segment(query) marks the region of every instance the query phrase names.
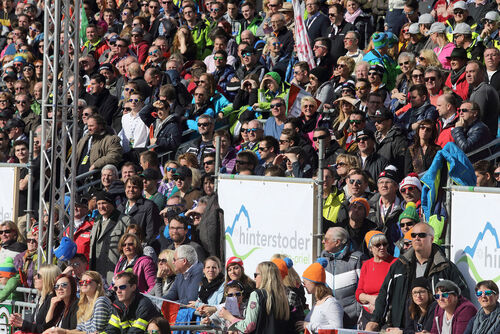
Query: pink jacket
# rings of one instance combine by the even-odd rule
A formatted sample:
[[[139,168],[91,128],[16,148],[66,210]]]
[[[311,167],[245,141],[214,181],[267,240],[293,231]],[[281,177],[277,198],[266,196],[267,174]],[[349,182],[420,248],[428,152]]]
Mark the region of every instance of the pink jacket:
[[[473,318],[477,311],[476,307],[468,300],[460,295],[458,302],[457,307],[454,312],[451,327],[452,325],[452,334],[459,334],[464,333],[471,318]],[[445,310],[439,307],[436,307],[434,317],[433,328],[432,326],[431,333],[434,334],[440,334],[442,329],[443,319],[445,315]]]
[[[138,284],[137,288],[139,292],[143,293],[147,293],[153,289],[156,281],[157,267],[153,260],[148,256],[140,256],[135,262],[133,266],[133,271],[138,277]],[[119,260],[116,266],[114,271],[114,275],[121,271],[122,263],[127,259],[122,256]]]
[[[453,43],[448,43],[441,49],[438,47],[434,48],[433,50],[436,54],[444,69],[450,70],[451,68],[449,60],[445,57],[449,57],[455,46]]]

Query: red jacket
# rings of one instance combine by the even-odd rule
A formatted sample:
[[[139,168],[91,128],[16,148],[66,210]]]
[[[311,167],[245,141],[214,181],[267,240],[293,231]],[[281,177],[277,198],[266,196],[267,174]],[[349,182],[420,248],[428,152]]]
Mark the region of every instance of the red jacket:
[[[91,232],[94,225],[94,219],[86,217],[84,222],[80,226],[74,233],[73,239],[77,246],[77,253],[84,254],[88,261],[90,252],[90,242]],[[69,236],[69,226],[64,233],[64,236]]]
[[[457,112],[454,116],[453,120],[444,127],[443,126],[443,122],[440,117],[439,119],[438,117],[437,124],[438,132],[439,134],[437,139],[436,140],[436,144],[443,148],[449,142],[454,142],[454,140],[451,134],[451,130],[455,127],[455,123],[457,122],[459,117],[459,113]]]
[[[146,60],[148,56],[149,44],[145,41],[141,41],[138,45],[130,44],[129,49],[131,50],[137,55],[138,61],[142,65]]]
[[[465,78],[465,70],[464,72],[459,78],[455,84],[456,85],[452,85],[451,80],[451,72],[449,75],[445,83],[446,86],[450,88],[464,100],[468,100],[468,95],[469,85]]]

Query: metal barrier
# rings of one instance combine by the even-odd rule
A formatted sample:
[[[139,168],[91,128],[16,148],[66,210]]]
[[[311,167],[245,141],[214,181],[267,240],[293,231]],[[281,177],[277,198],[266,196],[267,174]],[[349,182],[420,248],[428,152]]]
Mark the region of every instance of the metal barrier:
[[[9,315],[15,313],[19,313],[24,318],[29,317],[32,313],[36,306],[35,300],[39,290],[21,287],[17,287],[16,291],[24,294],[24,301],[20,301],[6,300],[0,303],[0,333],[5,334],[11,334],[11,327],[8,323]],[[0,290],[4,288],[4,286],[0,284]]]
[[[209,333],[224,333],[224,331],[220,329],[216,329],[210,326],[206,325],[174,325],[169,327],[172,329],[170,330],[175,331],[189,331],[194,332],[201,331]]]

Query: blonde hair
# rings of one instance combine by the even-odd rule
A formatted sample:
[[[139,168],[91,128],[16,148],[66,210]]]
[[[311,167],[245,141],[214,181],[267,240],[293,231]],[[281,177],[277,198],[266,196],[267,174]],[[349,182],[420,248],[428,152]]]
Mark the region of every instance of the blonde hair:
[[[301,103],[301,109],[307,101],[308,102],[309,102],[315,105],[316,109],[318,107],[318,103],[317,103],[316,99],[311,96],[306,96],[302,98]]]
[[[39,303],[42,304],[48,295],[53,292],[55,283],[58,276],[62,273],[61,269],[57,266],[53,264],[42,264],[37,273],[41,275],[42,283],[42,290],[40,294],[40,298]]]
[[[288,274],[283,280],[283,284],[288,287],[295,288],[299,287],[301,284],[301,278],[292,266],[292,267],[288,268]],[[279,258],[279,259],[283,259],[283,260],[288,257],[286,254],[274,254],[271,258],[271,260]]]
[[[347,165],[347,170],[349,170],[349,171],[354,168],[361,168],[361,164],[359,159],[357,156],[350,154],[342,153],[337,156],[336,163],[342,162],[340,161],[343,160]]]
[[[175,250],[165,249],[161,251],[158,257],[159,258],[163,256],[167,259],[167,265],[170,269],[170,270],[176,274],[177,274],[177,272],[173,263],[174,256]]]
[[[82,277],[85,275],[90,277],[92,281],[93,281],[97,284],[96,291],[94,297],[90,300],[89,296],[88,296],[82,292],[80,294],[80,298],[78,304],[77,319],[78,323],[82,323],[88,321],[91,317],[93,313],[93,309],[97,299],[98,298],[105,295],[102,279],[101,275],[95,271],[87,271],[82,275]]]
[[[337,63],[341,61],[345,62],[349,70],[349,74],[352,74],[355,68],[356,64],[355,60],[351,57],[347,56],[342,56],[338,58]]]
[[[431,49],[424,49],[420,51],[420,55],[424,57],[425,58],[427,63],[426,66],[426,67],[433,66],[437,67],[442,68],[442,65],[437,57],[436,53]]]
[[[274,317],[278,320],[289,320],[290,314],[288,300],[278,267],[272,262],[267,261],[259,263],[258,267],[261,277],[261,283],[258,288],[267,291],[266,310],[267,314],[271,314],[274,308]]]

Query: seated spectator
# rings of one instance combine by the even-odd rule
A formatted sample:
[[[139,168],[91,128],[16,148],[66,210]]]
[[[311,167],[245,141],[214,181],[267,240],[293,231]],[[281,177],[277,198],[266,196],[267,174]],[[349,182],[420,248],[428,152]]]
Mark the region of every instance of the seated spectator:
[[[38,252],[38,231],[32,228],[27,234],[27,250],[15,256],[14,261],[17,270],[23,273],[26,281],[26,285],[32,289],[34,281],[34,276],[36,275],[38,267],[37,261],[38,257],[37,250]]]
[[[471,302],[461,295],[461,290],[455,282],[446,279],[441,281],[435,286],[436,293],[434,296],[437,301],[439,308],[436,308],[434,321],[430,332],[434,334],[447,332],[453,334],[464,333],[470,320],[476,315],[477,311],[475,306]]]
[[[57,277],[61,274],[60,268],[53,264],[44,264],[39,269],[36,275],[34,275],[34,288],[39,291],[37,301],[33,314],[32,312],[27,318],[23,319],[22,315],[18,313],[12,313],[9,318],[9,323],[13,326],[20,328],[21,330],[33,333],[41,333],[44,331],[45,317],[51,303],[52,298],[55,297],[53,290]]]
[[[286,104],[283,98],[279,97],[276,97],[271,100],[269,107],[272,115],[267,120],[264,126],[264,136],[272,136],[277,139],[279,139],[280,135],[284,128],[284,122],[286,119]]]
[[[216,137],[220,137],[220,146],[221,168],[221,172],[228,174],[234,174],[236,162],[236,157],[237,151],[231,144],[231,136],[227,130],[219,130],[215,132],[213,143],[214,148],[215,147]]]
[[[26,244],[22,243],[18,241],[22,238],[19,233],[18,226],[12,221],[6,220],[0,223],[0,241],[1,245],[0,254],[0,261],[4,261],[6,257],[10,257],[14,258],[18,254],[24,252],[27,248]]]
[[[180,155],[184,153],[190,153],[194,154],[197,158],[199,163],[204,153],[213,151],[215,148],[213,145],[214,129],[215,123],[214,118],[206,114],[204,114],[199,116],[197,127],[200,137],[192,141],[189,141],[181,145],[177,151],[176,158],[179,158]]]
[[[412,145],[407,150],[405,158],[405,166],[404,173],[407,174],[411,172],[414,172],[418,174],[425,172],[430,167],[435,156],[441,147],[435,144],[437,137],[437,131],[435,123],[433,120],[426,119],[421,121],[415,134]]]
[[[116,292],[117,298],[113,305],[112,314],[106,327],[105,332],[111,334],[120,334],[123,330],[144,331],[147,325],[148,321],[160,315],[156,307],[147,296],[143,295],[137,291],[137,276],[130,272],[120,272],[115,278],[115,283],[112,289]]]
[[[500,310],[498,302],[499,290],[496,283],[490,280],[485,280],[477,283],[475,288],[476,296],[481,307],[473,318],[469,322],[464,332],[466,334],[470,334],[474,333],[481,334],[485,334],[491,331],[497,331],[500,327],[497,316]]]
[[[24,301],[24,296],[20,293],[16,291],[17,287],[21,286],[20,276],[16,269],[14,265],[13,258],[7,257],[2,264],[0,262],[0,283],[3,287],[0,293],[0,303],[6,300],[17,301]]]
[[[333,292],[327,285],[324,265],[326,265],[326,261],[312,263],[304,272],[302,276],[305,288],[309,294],[313,294],[316,301],[314,305],[308,322],[301,322],[300,330],[301,329],[307,330],[313,333],[317,333],[319,328],[326,326],[331,326],[334,328],[343,328],[343,316],[344,312],[342,306],[337,299],[338,298],[333,297]]]
[[[375,308],[375,304],[381,287],[388,272],[390,267],[397,260],[388,253],[388,240],[382,232],[378,231],[371,231],[366,234],[365,239],[366,245],[373,257],[363,263],[356,292],[356,300],[363,305],[362,313],[359,323],[362,329],[368,323]]]
[[[451,131],[452,138],[459,148],[466,153],[473,151],[488,143],[491,140],[492,136],[488,128],[480,119],[480,111],[479,106],[477,103],[470,101],[464,101],[461,105],[459,111],[460,115],[459,120],[455,123],[455,127]]]
[[[411,108],[399,118],[399,123],[403,129],[408,131],[408,138],[412,140],[420,124],[420,121],[427,119],[434,121],[438,118],[438,114],[435,107],[430,103],[429,94],[425,85],[419,85],[413,85],[410,89],[410,98]]]
[[[476,161],[473,166],[477,180],[476,186],[481,187],[496,187],[498,183],[497,182],[494,177],[495,174],[494,169],[494,165],[490,161],[484,160]]]
[[[170,218],[168,228],[170,239],[174,242],[168,245],[168,249],[174,250],[178,248],[179,246],[187,244],[194,248],[197,254],[197,258],[202,262],[206,257],[206,253],[204,249],[196,242],[192,241],[190,235],[188,235],[189,229],[188,218],[184,216],[175,216]]]
[[[137,277],[137,291],[141,293],[147,293],[152,290],[155,284],[156,270],[157,272],[156,266],[152,259],[148,256],[144,256],[141,243],[139,239],[136,235],[129,233],[125,233],[120,239],[118,246],[118,250],[121,256],[116,265],[114,272],[115,276],[119,273],[125,271],[132,271]]]
[[[348,232],[343,227],[333,227],[328,229],[323,240],[324,250],[321,255],[329,261],[325,269],[333,276],[333,282],[326,281],[325,283],[334,288],[334,296],[342,307],[344,312],[343,321],[344,328],[355,328],[361,311],[361,307],[355,298],[355,294],[358,284],[359,278],[359,274],[362,264],[367,258],[364,254],[356,250],[351,249]]]
[[[157,297],[161,297],[167,294],[174,282],[177,273],[175,267],[173,259],[174,259],[175,250],[165,249],[160,252],[158,259],[158,269],[156,277],[156,282],[154,288],[150,290],[149,294]]]
[[[145,241],[144,240],[144,234],[142,230],[139,225],[135,224],[131,224],[126,228],[126,233],[130,233],[136,235],[139,240],[140,243],[142,247],[143,255],[150,257],[153,261],[154,262],[156,263],[158,259],[156,253],[155,249],[151,246],[147,245]],[[159,246],[157,241],[153,242],[153,246],[158,247]]]
[[[242,284],[244,293],[244,299],[248,299],[251,293],[255,290],[256,286],[254,281],[245,274],[243,262],[240,258],[233,256],[228,259],[225,266],[226,272],[226,283],[233,281],[238,281]]]
[[[143,179],[139,176],[135,175],[128,178],[125,184],[125,193],[127,198],[126,202],[120,204],[117,210],[130,217],[133,222],[139,225],[146,235],[145,240],[149,245],[155,240],[161,225],[161,221],[158,208],[154,202],[143,197],[142,194],[144,186]]]
[[[365,129],[356,133],[356,141],[359,150],[358,155],[362,163],[362,170],[368,173],[371,178],[374,179],[382,172],[389,163],[387,160],[375,151],[375,136],[373,132],[367,129]]]
[[[147,327],[147,333],[151,332],[158,331],[158,334],[171,334],[170,325],[168,321],[168,320],[163,317],[159,316],[161,317],[156,317],[151,320],[150,321]]]
[[[258,163],[258,158],[256,154],[251,151],[247,150],[245,151],[239,152],[236,159],[235,172],[238,174],[246,173],[248,175],[258,174],[255,168],[259,167],[258,173],[262,172]],[[275,162],[272,163],[275,164]]]
[[[77,320],[78,324],[76,328],[77,331],[86,332],[99,332],[104,331],[112,312],[111,302],[105,294],[103,281],[101,276],[98,272],[92,271],[86,271],[82,276],[82,278],[79,283],[80,289],[80,298],[78,304]]]
[[[357,156],[350,154],[342,153],[338,155],[334,165],[335,166],[335,170],[339,178],[337,181],[336,186],[338,189],[343,191],[346,195],[348,194],[347,189],[347,183],[348,173],[353,169],[361,168],[360,167],[361,164]]]
[[[76,295],[77,291],[77,283],[74,277],[66,274],[60,274],[57,278],[53,288],[53,292],[56,298],[52,298],[47,312],[44,321],[43,329],[46,330],[52,327],[52,330],[56,330],[55,326],[62,329],[71,330],[76,329],[77,325],[77,321],[78,299]]]
[[[339,226],[344,228],[348,233],[353,249],[361,252],[366,256],[370,255],[369,248],[365,245],[364,240],[365,236],[368,232],[377,228],[377,225],[372,221],[367,218],[370,211],[369,203],[365,198],[359,197],[352,197],[349,201],[343,202],[348,204],[348,213],[346,217],[344,217],[338,222]]]
[[[325,103],[330,104],[334,99],[334,84],[329,80],[328,73],[323,69],[319,67],[315,67],[310,71],[309,78],[309,83],[307,86],[306,91],[312,94],[312,96],[319,100],[321,103],[319,108],[322,108]]]
[[[189,245],[181,245],[175,250],[174,259],[175,267],[178,273],[172,287],[163,298],[174,301],[177,301],[183,304],[186,304],[191,301],[196,301],[198,298],[198,287],[202,280],[203,276],[203,265],[198,259],[195,249]]]
[[[200,191],[192,186],[193,174],[191,169],[185,166],[179,166],[173,176],[176,185],[177,191],[173,192],[172,191],[172,195],[177,194],[181,196],[186,202],[186,206],[188,209],[193,207],[194,201],[198,199],[201,195]]]
[[[454,140],[451,134],[451,129],[454,128],[455,124],[459,119],[458,104],[457,98],[451,93],[445,93],[438,97],[436,104],[436,108],[440,117],[437,119],[438,137],[436,143],[442,148],[449,142]]]
[[[197,308],[206,305],[215,306],[220,304],[224,296],[224,276],[222,272],[221,263],[217,257],[211,256],[204,260],[204,267],[203,272],[204,276],[200,284],[198,295],[198,300],[194,302],[192,301],[188,304]]]
[[[153,201],[156,205],[159,211],[163,210],[166,204],[167,198],[162,194],[158,190],[158,184],[162,177],[161,173],[155,169],[149,168],[142,172],[140,176],[144,179],[144,185],[143,196],[147,199]]]

